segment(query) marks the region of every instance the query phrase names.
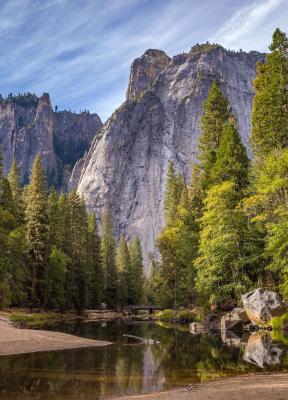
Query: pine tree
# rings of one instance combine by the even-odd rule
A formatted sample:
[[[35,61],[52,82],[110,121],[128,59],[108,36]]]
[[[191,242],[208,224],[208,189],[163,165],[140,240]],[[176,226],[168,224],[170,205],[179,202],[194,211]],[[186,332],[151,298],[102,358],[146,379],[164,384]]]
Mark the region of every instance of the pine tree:
[[[249,160],[244,145],[243,145],[239,134],[234,123],[231,121],[224,124],[222,134],[220,140],[219,147],[216,154],[216,159],[211,171],[211,177],[213,182],[218,183],[228,180],[235,182],[236,188],[243,189],[248,183],[248,172]]]
[[[70,297],[75,308],[80,312],[85,309],[88,302],[89,296],[88,290],[90,283],[88,280],[89,276],[88,272],[89,266],[89,257],[87,244],[88,230],[88,218],[86,208],[83,201],[75,190],[72,190],[68,196],[70,218],[71,234],[71,251],[67,254],[71,259],[72,270],[70,269],[69,273],[71,273],[69,285]]]
[[[102,266],[101,253],[101,239],[98,233],[96,218],[95,214],[92,212],[88,214],[88,249],[89,255],[90,275],[91,273],[90,282],[90,302],[92,307],[99,307],[103,299],[104,283],[104,278]]]
[[[124,236],[122,235],[120,239],[119,244],[117,251],[116,262],[118,278],[118,298],[119,304],[123,307],[129,303],[133,303],[129,297],[129,293],[131,290],[131,262],[127,244]]]
[[[264,156],[273,149],[280,149],[288,146],[288,93],[287,89],[288,83],[288,40],[286,34],[278,29],[276,29],[273,35],[273,40],[270,47],[271,53],[266,56],[266,62],[257,65],[257,75],[254,82],[254,86],[256,93],[253,103],[252,116],[252,127],[251,142],[255,155]]]
[[[131,282],[129,288],[128,286],[129,302],[132,304],[141,304],[144,299],[144,282],[145,280],[144,275],[143,258],[142,254],[141,243],[138,236],[134,238],[129,246],[129,251],[131,263]]]
[[[44,308],[56,310],[63,310],[65,305],[65,279],[67,271],[67,266],[71,261],[69,257],[62,251],[55,246],[53,246],[50,254],[48,262],[48,266],[45,272],[44,298],[43,303]]]
[[[169,161],[167,171],[166,185],[166,189],[164,195],[164,201],[165,219],[167,224],[173,220],[176,216],[177,206],[181,193],[180,180],[179,176],[177,176],[173,162]]]
[[[245,264],[245,255],[242,243],[246,233],[247,222],[244,213],[237,206],[239,196],[235,188],[235,182],[225,181],[209,189],[204,203],[205,205],[204,212],[200,222],[201,224],[199,251],[199,255],[196,261],[197,271],[196,287],[200,297],[207,303],[220,305],[232,299],[236,299],[249,288],[250,282],[246,273],[243,267]]]
[[[245,211],[249,218],[250,223],[256,231],[258,241],[263,240],[262,254],[260,253],[262,260],[262,270],[258,271],[258,275],[261,275],[265,285],[277,289],[278,285],[280,291],[287,300],[288,296],[288,277],[287,270],[288,228],[287,224],[288,212],[287,198],[288,188],[287,173],[288,175],[288,149],[271,151],[262,163],[257,162],[257,168],[253,167],[253,178],[250,190],[251,194],[243,202]]]
[[[9,182],[11,190],[13,200],[17,210],[17,216],[19,223],[23,223],[24,219],[24,207],[22,195],[22,191],[20,186],[19,169],[18,165],[15,159],[13,162],[7,178]]]
[[[102,227],[101,250],[101,255],[102,263],[105,279],[105,285],[104,300],[107,305],[114,308],[118,306],[118,280],[115,257],[115,243],[112,224],[111,216],[109,210],[105,209],[103,213],[102,220]]]
[[[52,187],[49,194],[47,204],[48,208],[49,230],[49,241],[50,247],[55,246],[59,249],[61,248],[62,237],[63,233],[62,218],[60,214],[59,204],[59,200],[58,195],[54,187]]]
[[[200,172],[199,177],[202,190],[206,190],[211,184],[211,170],[213,167],[216,160],[217,152],[218,147],[219,147],[224,125],[228,120],[230,115],[229,112],[229,105],[228,101],[224,96],[217,82],[214,81],[209,92],[208,96],[203,105],[203,114],[201,120],[201,133],[199,137],[199,166]]]
[[[190,303],[194,294],[194,279],[195,275],[193,263],[197,253],[198,233],[198,227],[195,219],[195,215],[191,208],[187,187],[184,178],[180,175],[176,175],[176,185],[178,189],[176,205],[171,202],[173,209],[173,218],[171,217],[160,234],[157,239],[157,246],[160,252],[161,260],[159,268],[159,283],[158,298],[161,304],[166,307],[176,307],[186,305]]]
[[[38,306],[43,304],[43,292],[44,278],[46,270],[49,253],[48,242],[48,236],[49,232],[48,221],[47,204],[45,178],[40,154],[38,154],[35,159],[32,170],[30,181],[27,192],[27,204],[25,212],[26,230],[26,243],[28,262],[31,269],[30,301],[32,306]]]

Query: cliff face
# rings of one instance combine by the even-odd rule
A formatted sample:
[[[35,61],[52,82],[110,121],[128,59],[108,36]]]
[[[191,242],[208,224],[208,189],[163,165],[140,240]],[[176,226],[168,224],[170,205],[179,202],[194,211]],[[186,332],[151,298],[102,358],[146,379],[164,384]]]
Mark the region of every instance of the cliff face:
[[[47,174],[48,185],[53,184],[60,188],[65,188],[66,182],[77,159],[80,158],[89,147],[93,138],[98,130],[102,125],[101,121],[97,114],[93,114],[83,113],[77,114],[65,111],[61,112],[53,112],[49,96],[46,92],[39,98],[33,95],[26,95],[13,97],[3,101],[0,105],[0,143],[3,154],[4,162],[4,173],[8,172],[15,157],[19,165],[21,182],[26,183],[29,177],[34,159],[37,153],[41,151],[43,163]]]
[[[242,52],[237,53],[228,51],[219,46],[204,48],[193,48],[190,53],[178,55],[171,60],[163,52],[155,51],[138,59],[133,63],[126,102],[120,107],[104,125],[93,142],[87,155],[77,167],[78,193],[84,196],[88,206],[100,215],[104,207],[110,207],[114,219],[117,238],[123,232],[128,240],[135,235],[139,235],[146,255],[154,250],[155,239],[164,223],[162,201],[165,188],[166,171],[169,159],[175,162],[175,166],[189,179],[192,163],[197,153],[197,142],[199,134],[199,127],[203,104],[213,80],[217,79],[223,92],[228,98],[234,113],[237,117],[240,134],[244,143],[248,148],[248,139],[250,127],[250,115],[253,96],[252,82],[256,72],[256,62],[264,60],[265,55],[255,52],[246,53]]]

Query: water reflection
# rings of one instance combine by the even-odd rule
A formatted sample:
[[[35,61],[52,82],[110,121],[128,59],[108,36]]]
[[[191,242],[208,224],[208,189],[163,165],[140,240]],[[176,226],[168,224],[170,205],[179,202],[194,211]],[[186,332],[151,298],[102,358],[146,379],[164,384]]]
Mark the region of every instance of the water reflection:
[[[227,335],[221,339],[219,336],[209,336],[210,335],[194,336],[178,327],[160,326],[143,322],[142,324],[110,323],[101,323],[76,324],[74,326],[62,326],[57,329],[89,338],[110,340],[116,343],[102,348],[23,355],[22,356],[0,357],[0,400],[27,400],[27,399],[48,400],[96,400],[97,399],[110,398],[118,395],[151,392],[186,385],[232,374],[259,370],[257,362],[251,363],[251,356],[247,363],[243,357],[247,355],[247,348],[244,349],[244,338],[229,337]],[[138,336],[158,339],[161,345],[151,346],[125,344],[122,334],[132,334]],[[268,357],[266,356],[263,366],[268,370],[288,370],[288,359],[284,348],[279,358],[279,364],[267,363]],[[271,349],[275,350],[272,340],[266,353],[271,355],[271,359],[276,360],[271,353]],[[264,348],[268,342],[254,339],[252,348],[255,345],[257,349],[257,340]]]
[[[245,347],[244,360],[257,366],[263,368],[266,366],[271,366],[280,364],[284,355],[284,349],[278,344],[272,342],[272,338],[270,334],[266,333],[261,333],[257,332],[251,334],[247,343]]]

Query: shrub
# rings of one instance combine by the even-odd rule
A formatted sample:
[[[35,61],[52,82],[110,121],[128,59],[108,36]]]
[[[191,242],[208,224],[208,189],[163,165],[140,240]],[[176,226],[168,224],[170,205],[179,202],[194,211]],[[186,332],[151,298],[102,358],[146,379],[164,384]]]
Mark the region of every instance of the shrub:
[[[177,314],[177,319],[179,322],[183,322],[188,323],[195,321],[198,319],[196,315],[193,311],[185,309],[184,310],[180,310]]]
[[[271,323],[272,328],[277,331],[282,330],[288,325],[288,313],[286,313],[281,316],[272,318]]]

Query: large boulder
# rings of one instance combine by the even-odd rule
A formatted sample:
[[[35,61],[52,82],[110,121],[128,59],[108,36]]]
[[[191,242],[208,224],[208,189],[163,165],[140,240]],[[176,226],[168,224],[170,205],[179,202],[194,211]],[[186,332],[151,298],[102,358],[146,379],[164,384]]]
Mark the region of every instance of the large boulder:
[[[273,343],[270,335],[266,333],[258,333],[254,332],[256,333],[252,333],[245,347],[244,360],[257,366],[263,368],[266,366],[271,366],[279,364],[283,355],[283,351],[279,345]]]
[[[286,307],[279,295],[275,292],[259,288],[255,290],[241,296],[244,308],[249,318],[253,324],[264,324],[269,322],[272,317],[282,315],[286,311]]]
[[[221,331],[232,330],[236,330],[238,331],[243,329],[243,325],[249,322],[249,319],[246,312],[243,308],[234,308],[231,313],[227,314],[224,315],[221,320]]]

